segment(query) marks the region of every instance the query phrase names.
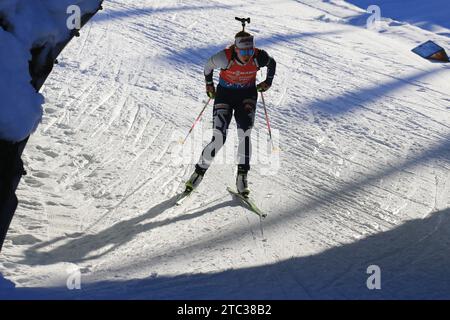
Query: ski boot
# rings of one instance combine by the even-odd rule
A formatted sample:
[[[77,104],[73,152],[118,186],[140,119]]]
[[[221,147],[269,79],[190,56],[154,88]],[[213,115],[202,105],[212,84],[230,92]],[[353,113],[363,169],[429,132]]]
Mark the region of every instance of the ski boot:
[[[189,193],[196,189],[201,182],[204,176],[204,173],[206,172],[202,172],[196,169],[196,170],[185,184],[186,190],[185,188],[185,193]]]
[[[236,179],[236,186],[238,193],[242,195],[243,197],[248,198],[250,193],[248,186],[247,171],[244,171],[238,170],[238,173]]]
[[[196,170],[185,184],[185,191],[180,195],[178,197],[176,201],[176,205],[181,205],[185,200],[187,198],[190,196],[194,189],[196,189],[202,180],[205,172],[200,171]]]

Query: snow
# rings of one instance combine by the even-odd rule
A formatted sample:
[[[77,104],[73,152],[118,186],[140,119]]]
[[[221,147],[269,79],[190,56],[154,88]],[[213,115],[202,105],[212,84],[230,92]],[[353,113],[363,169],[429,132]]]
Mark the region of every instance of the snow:
[[[42,116],[42,110],[41,105],[44,101],[43,97],[35,91],[30,84],[31,78],[28,71],[28,62],[31,58],[31,54],[9,33],[0,28],[0,75],[0,94],[2,101],[0,111],[0,138],[9,141],[20,141],[27,137],[31,132],[35,130]]]
[[[418,43],[431,39],[448,49],[450,42],[446,35],[414,25],[414,11],[408,19],[394,15],[384,18],[379,31],[365,29],[366,9],[344,1],[221,1],[185,1],[118,0],[105,2],[104,9],[82,30],[81,35],[66,48],[41,93],[46,97],[44,120],[25,149],[24,160],[29,174],[19,187],[20,204],[4,247],[0,273],[17,287],[7,289],[8,297],[57,298],[226,299],[243,298],[262,299],[449,298],[450,166],[450,100],[448,64],[431,63],[410,52]],[[274,85],[265,95],[273,130],[279,131],[279,147],[272,155],[274,175],[267,175],[268,163],[255,163],[249,177],[253,199],[269,216],[262,221],[229,195],[225,186],[234,184],[233,144],[235,140],[234,123],[230,138],[197,191],[180,208],[171,204],[193,169],[193,164],[179,161],[178,155],[185,152],[193,163],[210,133],[211,107],[184,148],[179,145],[206,101],[202,71],[205,59],[231,42],[239,27],[233,16],[252,16],[249,31],[255,34],[257,44],[276,58],[278,67]],[[381,268],[381,291],[366,288],[368,266],[377,265]],[[254,133],[255,141],[267,141],[263,108],[259,107]],[[68,290],[65,282],[79,270],[81,290]],[[267,159],[267,147],[255,150],[258,159]],[[428,11],[440,15],[440,6]]]
[[[66,12],[68,5],[79,5],[82,12],[93,12],[101,2],[97,0],[80,0],[76,1],[70,0],[43,0],[37,1],[15,0],[9,0],[0,2],[0,16],[7,30],[0,28],[0,72],[2,76],[0,80],[0,95],[2,99],[2,107],[0,111],[0,139],[14,142],[21,141],[34,132],[41,120],[42,112],[43,97],[33,89],[30,83],[31,79],[28,70],[28,65],[31,58],[30,49],[40,46],[47,43],[53,46],[69,38],[70,32],[66,25],[67,16]]]
[[[408,23],[444,36],[450,37],[450,20],[448,17],[450,10],[450,2],[445,0],[433,0],[429,1],[415,0],[408,0],[407,2],[398,0],[380,0],[375,2],[371,0],[349,0],[348,2],[356,5],[364,9],[368,8],[371,5],[375,4],[380,7],[382,17],[387,17],[406,23]]]

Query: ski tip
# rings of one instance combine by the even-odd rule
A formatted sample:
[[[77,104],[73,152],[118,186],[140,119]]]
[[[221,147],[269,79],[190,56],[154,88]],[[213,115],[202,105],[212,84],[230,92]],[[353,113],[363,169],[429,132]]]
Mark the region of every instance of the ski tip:
[[[234,189],[228,186],[227,188],[227,192],[228,191],[233,194],[240,196],[246,199],[249,199],[249,195],[245,196],[242,194],[238,192]]]

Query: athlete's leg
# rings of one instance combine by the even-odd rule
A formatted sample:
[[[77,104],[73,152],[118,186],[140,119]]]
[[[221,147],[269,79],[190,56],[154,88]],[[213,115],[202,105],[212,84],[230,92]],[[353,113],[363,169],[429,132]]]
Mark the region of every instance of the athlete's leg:
[[[243,172],[248,172],[250,169],[250,165],[252,149],[251,136],[251,132],[254,125],[256,111],[257,95],[256,90],[247,92],[236,109],[234,114],[237,125],[239,145],[238,146],[238,171]]]
[[[211,141],[204,149],[201,156],[199,161],[196,166],[196,172],[204,174],[211,164],[213,160],[217,153],[224,144],[226,140],[227,135],[227,131],[232,118],[233,112],[232,106],[229,103],[225,92],[221,91],[219,86],[218,91],[218,95],[216,98],[213,111],[213,136]]]

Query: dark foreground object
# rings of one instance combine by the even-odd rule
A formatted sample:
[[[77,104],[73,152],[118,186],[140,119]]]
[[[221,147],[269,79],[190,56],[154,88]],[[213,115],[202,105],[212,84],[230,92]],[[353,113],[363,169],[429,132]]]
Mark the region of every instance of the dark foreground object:
[[[15,192],[22,176],[25,173],[21,156],[28,139],[26,139],[18,143],[11,143],[0,139],[0,253],[2,248],[8,229],[18,204],[18,201]]]

